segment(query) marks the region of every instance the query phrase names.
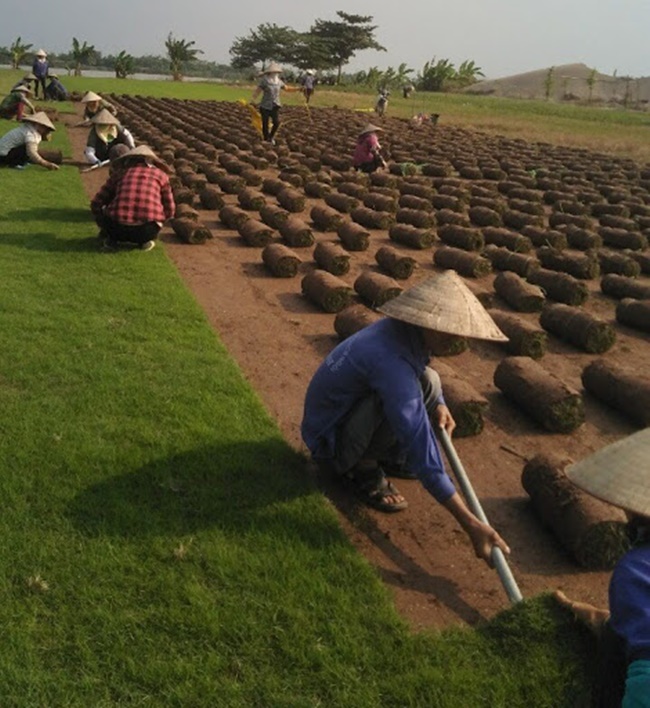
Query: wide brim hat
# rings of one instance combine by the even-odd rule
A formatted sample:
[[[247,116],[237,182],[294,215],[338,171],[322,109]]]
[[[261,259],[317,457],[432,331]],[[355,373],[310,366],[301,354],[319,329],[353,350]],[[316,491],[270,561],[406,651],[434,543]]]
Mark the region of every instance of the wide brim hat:
[[[452,335],[495,341],[509,341],[501,331],[480,302],[458,274],[451,269],[442,273],[434,275],[403,292],[376,309],[381,313],[402,321],[428,329]]]
[[[83,103],[91,102],[96,101],[100,101],[103,99],[99,95],[92,91],[88,91],[82,98],[80,102]]]
[[[24,80],[34,81],[38,79],[37,78],[34,74],[30,72],[23,77],[23,81]]]
[[[283,72],[283,71],[282,67],[278,64],[274,62],[273,62],[261,72],[263,73],[261,74],[279,73],[278,74]]]
[[[48,72],[47,77],[48,78],[53,78],[57,79],[59,78],[58,74],[50,72]]]
[[[595,497],[634,514],[650,517],[650,427],[611,444],[582,460],[567,467],[565,474],[574,484]]]
[[[114,159],[113,162],[118,163],[131,158],[140,158],[154,162],[159,166],[166,167],[165,162],[160,158],[156,154],[148,145],[141,145],[134,148]]]
[[[39,49],[35,54],[36,57],[47,57],[47,53],[42,49]]]
[[[41,111],[31,115],[23,116],[22,121],[25,122],[29,122],[44,126],[48,128],[53,131],[56,130],[54,125],[48,116],[45,112]]]
[[[21,85],[14,88],[13,91],[18,91],[18,92],[31,94],[33,90],[29,87],[25,85]]]
[[[314,70],[310,69],[308,69],[304,72],[309,75],[313,75],[315,73]]]
[[[107,125],[119,125],[119,121],[108,109],[102,109],[90,119],[92,123],[96,124]]]
[[[360,131],[359,136],[359,137],[369,133],[376,132],[382,132],[385,130],[379,126],[369,123]]]

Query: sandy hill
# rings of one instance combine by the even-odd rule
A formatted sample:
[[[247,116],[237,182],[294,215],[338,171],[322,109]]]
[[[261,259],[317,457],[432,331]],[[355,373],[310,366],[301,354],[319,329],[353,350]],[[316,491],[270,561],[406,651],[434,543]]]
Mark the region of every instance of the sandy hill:
[[[517,98],[544,98],[546,93],[546,85],[551,67],[546,68],[497,79],[481,81],[465,89],[465,93]],[[626,97],[630,105],[647,103],[650,99],[650,77],[634,78],[608,75],[596,71],[594,77],[591,100],[595,102],[616,103],[625,103]],[[582,63],[574,63],[552,67],[550,97],[555,100],[588,100],[590,92],[589,80],[593,69]]]

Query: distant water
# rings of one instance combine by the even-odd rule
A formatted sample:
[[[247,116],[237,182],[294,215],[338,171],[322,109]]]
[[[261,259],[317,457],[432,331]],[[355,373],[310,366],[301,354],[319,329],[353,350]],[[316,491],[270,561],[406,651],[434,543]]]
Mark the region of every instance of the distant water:
[[[172,81],[171,75],[137,73],[129,75],[128,79]],[[103,70],[84,69],[82,73],[82,77],[97,78],[115,78],[115,72]],[[224,83],[223,79],[208,77],[200,77],[184,76],[183,80],[187,82],[201,82]],[[72,76],[72,73],[68,73],[65,68],[53,67],[53,71],[58,74],[62,81],[68,76]],[[31,66],[22,66],[19,68],[28,74],[31,70]],[[0,65],[0,69],[11,69],[11,65]]]

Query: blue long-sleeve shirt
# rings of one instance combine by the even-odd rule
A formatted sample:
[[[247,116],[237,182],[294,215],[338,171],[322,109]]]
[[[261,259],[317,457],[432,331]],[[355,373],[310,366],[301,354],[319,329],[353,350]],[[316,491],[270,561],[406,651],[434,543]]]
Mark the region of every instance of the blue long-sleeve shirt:
[[[456,490],[445,470],[441,455],[424,403],[420,379],[429,360],[422,336],[417,327],[387,317],[366,327],[341,343],[331,352],[317,370],[307,390],[302,427],[302,437],[315,459],[330,459],[334,456],[337,425],[358,400],[373,392],[377,393],[382,401],[385,414],[406,458],[405,466],[416,474],[425,488],[440,502],[445,502]]]
[[[646,544],[630,550],[617,564],[612,575],[609,588],[610,624],[613,630],[626,641],[629,657],[633,660],[639,659],[650,660],[650,544]]]

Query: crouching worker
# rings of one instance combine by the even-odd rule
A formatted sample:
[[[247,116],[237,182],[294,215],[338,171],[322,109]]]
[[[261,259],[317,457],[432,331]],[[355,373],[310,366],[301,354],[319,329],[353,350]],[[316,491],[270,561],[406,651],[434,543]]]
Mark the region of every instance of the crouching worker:
[[[23,116],[30,113],[32,114],[36,112],[35,108],[28,98],[32,93],[30,88],[26,85],[20,85],[13,88],[0,104],[0,118],[11,119],[22,120]]]
[[[88,163],[92,165],[98,165],[109,160],[111,148],[120,144],[125,144],[130,150],[136,146],[133,137],[129,131],[121,125],[116,117],[106,109],[101,109],[91,120],[92,126],[89,133],[84,154]]]
[[[46,113],[42,112],[37,113],[23,117],[21,125],[11,130],[0,138],[0,165],[5,165],[16,168],[22,168],[30,162],[44,167],[49,170],[58,170],[59,166],[44,159],[38,152],[38,147],[42,140],[48,141],[55,128]]]
[[[100,232],[106,250],[115,250],[120,242],[134,244],[146,251],[154,248],[156,238],[165,221],[173,217],[175,212],[175,204],[166,166],[149,147],[142,145],[117,158],[111,165],[111,173],[107,181],[93,199],[91,203],[91,210],[101,231]]]
[[[54,73],[48,73],[47,78],[48,82],[49,82],[45,90],[45,98],[54,101],[64,101],[69,100],[69,94],[59,79],[58,75]]]
[[[596,682],[591,705],[598,708],[650,708],[650,429],[645,429],[606,447],[566,469],[566,475],[578,487],[598,498],[622,509],[627,513],[633,548],[619,560],[613,571],[609,586],[609,612],[586,603],[570,601],[561,591],[556,592],[556,598],[597,635],[599,643]]]
[[[407,508],[406,500],[389,480],[380,461],[397,466],[417,477],[430,494],[453,515],[468,535],[478,556],[489,562],[492,547],[496,545],[507,553],[509,549],[494,529],[479,520],[466,506],[446,472],[433,427],[444,427],[450,434],[456,425],[444,401],[439,376],[427,366],[433,348],[455,335],[502,341],[507,339],[455,271],[447,271],[412,287],[378,309],[388,317],[366,327],[338,345],[318,368],[307,389],[302,426],[302,437],[320,467],[348,480],[364,502],[380,511],[391,512]]]
[[[368,124],[358,135],[357,142],[353,155],[353,166],[355,170],[367,173],[371,173],[381,168],[386,168],[386,163],[381,154],[381,146],[377,134],[379,132],[383,132],[383,129],[372,124]]]

